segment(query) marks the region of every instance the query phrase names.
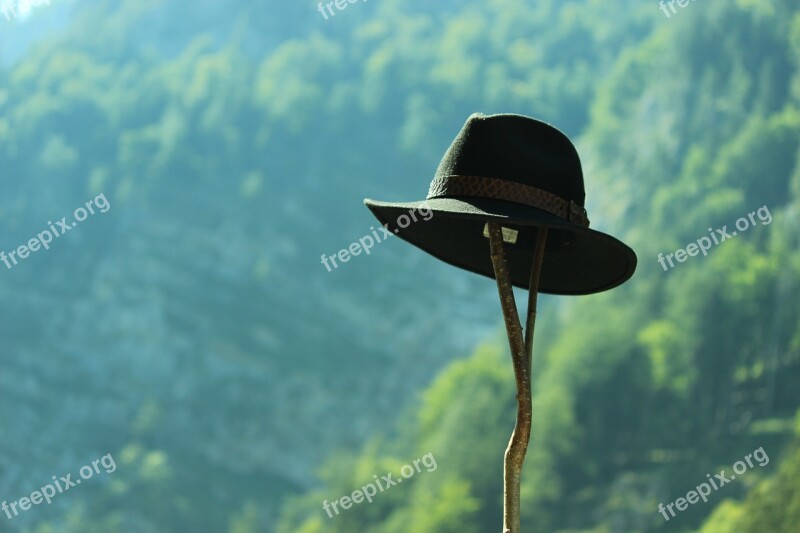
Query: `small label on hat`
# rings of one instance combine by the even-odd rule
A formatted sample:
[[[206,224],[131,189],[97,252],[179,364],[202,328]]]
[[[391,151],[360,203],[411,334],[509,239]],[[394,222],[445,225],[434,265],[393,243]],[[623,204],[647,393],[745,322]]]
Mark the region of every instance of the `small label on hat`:
[[[519,231],[504,227],[501,227],[504,242],[514,244],[516,243]],[[483,232],[484,237],[489,237],[488,226],[487,222],[484,227]]]

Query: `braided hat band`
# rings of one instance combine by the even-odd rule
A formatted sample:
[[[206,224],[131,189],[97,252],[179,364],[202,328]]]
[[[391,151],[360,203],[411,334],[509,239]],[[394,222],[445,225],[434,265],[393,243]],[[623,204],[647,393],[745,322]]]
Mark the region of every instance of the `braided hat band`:
[[[538,188],[502,179],[474,176],[453,175],[435,178],[431,183],[428,194],[427,199],[455,196],[462,196],[488,198],[518,203],[543,210],[570,222],[585,227],[589,227],[589,220],[585,208],[572,201]]]

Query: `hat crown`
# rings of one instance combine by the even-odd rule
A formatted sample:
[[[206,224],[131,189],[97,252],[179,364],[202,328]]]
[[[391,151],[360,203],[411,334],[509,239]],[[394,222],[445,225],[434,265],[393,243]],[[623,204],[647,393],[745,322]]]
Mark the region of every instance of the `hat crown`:
[[[541,189],[584,207],[585,192],[580,159],[572,142],[558,129],[548,124],[529,117],[513,114],[486,115],[482,114],[472,114],[446,152],[437,169],[435,179],[450,176],[478,176],[505,180]]]

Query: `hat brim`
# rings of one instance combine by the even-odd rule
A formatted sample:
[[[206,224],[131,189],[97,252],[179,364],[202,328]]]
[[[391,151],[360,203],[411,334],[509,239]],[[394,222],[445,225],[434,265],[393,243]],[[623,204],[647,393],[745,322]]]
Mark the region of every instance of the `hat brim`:
[[[494,271],[490,256],[488,239],[484,235],[484,224],[489,221],[500,222],[503,227],[518,231],[516,242],[504,244],[511,281],[514,286],[528,289],[536,234],[535,227],[549,227],[539,287],[539,292],[560,295],[584,295],[606,291],[623,283],[633,275],[638,261],[634,251],[616,238],[601,232],[573,224],[545,211],[519,204],[491,199],[468,197],[449,197],[413,202],[392,203],[365,199],[364,203],[389,231],[444,262],[495,279]]]

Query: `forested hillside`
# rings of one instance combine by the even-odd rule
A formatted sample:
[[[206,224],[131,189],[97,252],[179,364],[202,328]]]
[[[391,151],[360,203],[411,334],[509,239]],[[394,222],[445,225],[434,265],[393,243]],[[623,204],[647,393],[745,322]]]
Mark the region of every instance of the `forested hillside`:
[[[396,0],[358,2],[326,21],[311,3],[250,0],[228,5],[208,0],[88,0],[38,12],[24,23],[3,20],[0,79],[0,247],[8,251],[101,192],[113,207],[13,269],[0,266],[0,420],[0,498],[18,498],[59,474],[111,450],[119,466],[115,473],[1,525],[0,530],[85,533],[114,531],[479,532],[499,530],[502,496],[502,454],[514,421],[514,383],[493,282],[448,267],[395,239],[329,273],[319,257],[346,247],[376,225],[361,199],[420,200],[444,150],[471,112],[515,112],[546,119],[575,139],[583,161],[591,226],[615,234],[636,249],[640,267],[631,282],[607,294],[576,298],[542,296],[534,359],[534,432],[523,481],[523,527],[530,532],[740,531],[784,531],[798,520],[796,487],[800,364],[800,238],[800,11],[792,0],[697,2],[666,19],[655,2]],[[439,467],[331,519],[321,506],[428,452]],[[760,446],[771,461],[666,522],[657,510]],[[666,272],[656,259],[765,206],[770,218]]]

